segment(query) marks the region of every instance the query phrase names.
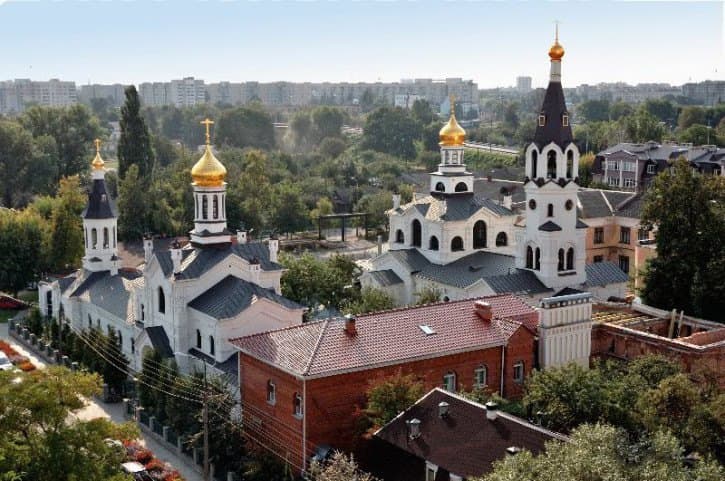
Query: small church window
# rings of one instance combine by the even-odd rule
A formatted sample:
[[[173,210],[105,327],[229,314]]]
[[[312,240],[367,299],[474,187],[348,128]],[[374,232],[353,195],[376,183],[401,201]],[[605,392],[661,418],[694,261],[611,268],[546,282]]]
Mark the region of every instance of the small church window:
[[[158,287],[158,312],[161,313],[165,313],[165,295],[162,287]]]
[[[473,248],[478,249],[487,247],[487,229],[486,224],[483,220],[479,220],[474,224],[473,231]]]
[[[219,215],[219,213],[218,196],[214,195],[213,198],[213,213],[212,218],[214,219],[218,219]]]
[[[215,355],[215,343],[214,338],[213,336],[209,336],[209,344],[210,342],[209,348],[209,352],[211,355]]]
[[[109,247],[109,232],[107,227],[104,227],[103,230],[103,248],[105,249]]]
[[[573,270],[574,268],[574,250],[573,248],[569,248],[567,252],[566,258],[567,266],[567,270]]]
[[[572,150],[567,151],[567,178],[571,178],[573,174],[573,162],[574,154]]]
[[[557,159],[556,153],[554,150],[550,150],[547,155],[547,178],[557,178],[557,171],[556,173],[557,167],[556,168]]]
[[[96,228],[92,228],[91,233],[91,246],[92,250],[97,248],[98,240],[98,235],[97,230]]]
[[[468,191],[468,187],[466,183],[464,182],[459,182],[455,187],[455,192],[464,192]]]
[[[300,419],[303,415],[303,408],[302,397],[299,393],[295,393],[293,402],[294,404],[294,415]]]
[[[571,210],[573,207],[573,201],[570,199],[569,199],[565,202],[565,206],[566,210]]]
[[[422,233],[422,227],[420,221],[416,219],[414,219],[411,226],[412,230],[412,245],[416,247],[421,247]]]
[[[531,210],[535,210],[537,205],[535,200],[534,199],[530,199],[528,205],[529,209]]]
[[[559,249],[558,252],[558,261],[557,270],[559,271],[563,271],[565,267],[565,256],[564,249]]]
[[[435,190],[439,192],[445,192],[445,186],[443,182],[438,182],[437,184],[436,182]]]
[[[463,239],[459,236],[457,236],[452,239],[451,244],[451,251],[455,252],[458,251],[462,251],[464,250],[464,246]]]
[[[532,247],[531,246],[527,246],[526,251],[526,268],[529,269],[533,269],[533,260],[534,256]]]
[[[554,215],[554,209],[553,204],[549,203],[547,207],[547,216],[549,217],[553,217]]]
[[[270,404],[274,405],[276,402],[276,387],[275,383],[271,380],[268,380],[267,387],[267,402]]]
[[[497,234],[496,239],[496,246],[498,247],[507,246],[507,235],[505,232],[501,232]]]
[[[140,313],[141,321],[144,321],[145,319],[145,308],[144,304],[141,304],[140,309]]]
[[[568,114],[563,114],[562,119],[562,124],[564,127],[568,127],[569,125],[569,118]]]
[[[116,229],[115,225],[112,229],[112,233],[113,247],[115,248],[117,247],[116,242],[117,244],[116,233]]]
[[[538,150],[534,149],[531,154],[531,177],[532,179],[536,179],[538,177],[537,173],[538,155]]]
[[[439,242],[437,237],[432,235],[429,241],[429,250],[436,251],[440,250],[439,249]]]
[[[535,250],[535,270],[540,270],[540,263],[541,253],[540,248],[537,247]]]
[[[542,127],[545,125],[546,116],[542,114],[541,113],[538,117],[538,124],[541,128]]]
[[[399,228],[396,232],[396,238],[395,242],[398,243],[403,244],[404,242],[404,234],[402,230],[400,229]]]
[[[206,195],[202,195],[202,217],[205,221],[208,217],[208,200]]]
[[[197,349],[201,349],[202,347],[202,339],[201,335],[200,330],[197,329],[196,332],[196,345]]]

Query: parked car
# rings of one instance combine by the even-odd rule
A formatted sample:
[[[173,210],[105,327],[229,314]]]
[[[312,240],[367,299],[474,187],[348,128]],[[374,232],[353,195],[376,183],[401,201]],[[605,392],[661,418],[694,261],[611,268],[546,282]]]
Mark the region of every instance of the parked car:
[[[143,464],[138,462],[132,461],[130,462],[126,462],[121,465],[122,471],[127,474],[132,474],[134,481],[153,481],[153,478],[149,474]]]
[[[0,351],[0,370],[11,370],[14,368],[8,357],[4,352]]]

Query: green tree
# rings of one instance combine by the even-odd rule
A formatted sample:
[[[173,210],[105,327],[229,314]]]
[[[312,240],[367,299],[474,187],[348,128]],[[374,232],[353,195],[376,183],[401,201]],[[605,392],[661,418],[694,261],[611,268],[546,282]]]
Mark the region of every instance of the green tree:
[[[377,109],[367,117],[363,132],[363,147],[369,149],[397,156],[407,160],[415,158],[416,152],[414,141],[421,138],[422,130],[420,124],[407,115],[405,111],[399,108],[382,107]]]
[[[352,455],[347,455],[337,450],[328,461],[323,462],[313,461],[310,467],[308,475],[311,481],[376,481],[376,479],[368,473],[360,470]]]
[[[609,116],[611,120],[615,121],[625,117],[631,115],[634,111],[633,105],[628,103],[622,102],[618,102],[611,105],[609,111]]]
[[[293,116],[290,122],[290,129],[297,147],[303,150],[307,150],[313,143],[312,135],[313,131],[313,124],[312,119],[308,111],[300,111]]]
[[[20,122],[29,130],[35,139],[45,136],[52,138],[54,142],[46,145],[55,147],[55,152],[51,155],[57,162],[57,167],[52,171],[55,175],[54,184],[58,182],[61,177],[68,177],[86,171],[91,158],[90,153],[93,140],[103,133],[98,121],[84,105],[74,105],[69,107],[60,108],[42,107],[36,106],[26,110],[20,118]]]
[[[18,206],[22,201],[23,192],[28,190],[27,181],[33,177],[31,170],[33,158],[34,143],[32,135],[18,123],[0,119],[0,191],[3,206],[11,208]]]
[[[418,291],[414,294],[416,298],[416,305],[424,305],[439,302],[442,297],[442,291],[436,287],[429,285]]]
[[[411,110],[412,117],[422,125],[427,125],[434,121],[435,116],[430,104],[427,100],[421,99],[416,99],[413,104]]]
[[[292,233],[300,231],[308,225],[308,220],[309,212],[302,201],[302,193],[298,184],[286,181],[273,186],[271,224],[276,231],[286,233]]]
[[[119,187],[118,214],[119,239],[127,240],[140,239],[148,229],[146,222],[146,217],[148,205],[148,191],[145,187],[143,181],[139,179],[139,167],[135,164],[131,164],[125,176],[121,181]]]
[[[535,457],[528,450],[505,458],[494,463],[494,471],[477,481],[499,481],[522,480],[553,481],[611,480],[644,481],[666,480],[689,481],[714,481],[724,478],[725,470],[714,461],[707,459],[699,461],[691,468],[686,463],[685,452],[676,438],[665,432],[656,433],[640,441],[632,442],[624,431],[605,425],[583,425],[573,432],[570,443],[553,440],[547,443],[545,452]]]
[[[368,287],[361,289],[359,296],[346,304],[343,308],[343,312],[356,315],[390,309],[394,307],[394,300],[385,290]]]
[[[344,152],[347,147],[345,141],[339,138],[333,137],[326,137],[320,142],[318,151],[327,158],[334,159],[340,156]]]
[[[704,145],[708,144],[717,145],[722,145],[723,141],[716,135],[716,131],[704,125],[698,124],[693,124],[679,133],[678,136],[679,141],[685,143],[691,143],[694,145]]]
[[[309,253],[297,257],[284,254],[280,256],[281,263],[286,269],[281,278],[281,289],[284,296],[311,308],[316,308],[320,303],[328,307],[338,308],[354,296],[352,289],[353,278],[357,275],[357,266],[350,258],[343,256],[334,256],[326,260],[318,260]]]
[[[155,157],[148,128],[144,119],[140,112],[141,105],[136,87],[132,85],[125,89],[125,102],[121,109],[120,129],[121,133],[118,144],[117,152],[119,177],[123,180],[132,164],[138,167],[138,177],[145,185],[155,166]]]
[[[80,216],[86,200],[81,190],[79,176],[61,179],[58,194],[58,201],[54,206],[51,218],[51,234],[50,238],[49,261],[50,267],[55,270],[61,270],[78,265],[84,251],[84,237],[82,223]]]
[[[660,121],[664,122],[668,125],[673,126],[677,123],[678,111],[676,106],[671,102],[665,99],[649,99],[644,102],[644,107],[650,114],[654,116]]]
[[[642,213],[642,222],[645,227],[657,227],[657,257],[648,261],[644,277],[645,282],[640,294],[648,304],[667,310],[675,308],[700,316],[706,315],[711,319],[725,322],[725,304],[722,295],[725,291],[725,283],[717,277],[716,270],[723,265],[724,252],[720,247],[720,241],[725,235],[725,180],[719,176],[705,176],[693,175],[687,161],[679,158],[671,168],[657,176],[647,194]],[[714,284],[707,285],[703,283],[713,280]]]
[[[591,100],[580,103],[577,109],[578,114],[590,122],[605,121],[609,119],[609,107],[610,109],[609,101],[605,100]]]
[[[215,135],[216,144],[242,148],[251,147],[266,149],[270,149],[275,146],[274,131],[271,117],[261,108],[238,107],[238,108],[226,110],[221,113]]]
[[[360,212],[364,212],[368,214],[368,226],[376,227],[385,225],[387,220],[385,213],[388,210],[392,208],[392,193],[388,191],[380,191],[380,192],[363,195],[356,205],[356,211]]]
[[[680,112],[678,119],[678,126],[680,130],[684,130],[693,125],[698,124],[706,124],[706,112],[702,107],[690,106],[685,106]]]
[[[372,381],[367,391],[367,402],[366,413],[375,426],[383,426],[418,400],[424,393],[424,384],[413,375],[404,375],[399,372],[393,376]]]
[[[120,481],[127,478],[121,476],[120,464],[125,460],[125,450],[107,442],[108,439],[134,439],[139,435],[138,430],[130,423],[119,425],[101,418],[90,421],[80,420],[73,415],[86,406],[86,399],[100,393],[100,379],[96,375],[73,372],[61,367],[50,367],[29,374],[4,371],[0,373],[0,402],[4,414],[0,418],[0,430],[3,434],[0,444],[0,473],[14,472],[22,473],[22,479],[29,481],[74,481],[84,479],[111,481]]]
[[[28,210],[19,212],[10,210],[0,209],[0,266],[0,289],[16,294],[30,282],[37,278],[43,258],[44,244],[43,220],[35,211]]]
[[[338,108],[324,106],[315,108],[311,114],[314,127],[315,143],[319,143],[326,138],[340,137],[345,114]]]
[[[637,142],[641,143],[649,141],[661,142],[665,133],[665,129],[661,122],[655,117],[643,109],[639,109],[636,113],[622,119],[625,131],[629,139],[633,142]]]

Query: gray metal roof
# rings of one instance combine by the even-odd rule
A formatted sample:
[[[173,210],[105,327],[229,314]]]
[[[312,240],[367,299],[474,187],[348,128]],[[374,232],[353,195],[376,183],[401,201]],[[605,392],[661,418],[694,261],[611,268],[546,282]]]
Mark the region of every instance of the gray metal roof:
[[[220,363],[218,362],[212,357],[196,348],[190,348],[188,352],[191,355],[201,360],[225,373],[225,378],[231,383],[238,386],[238,367],[239,363],[238,358],[238,352],[236,352],[224,361]]]
[[[628,274],[624,273],[617,265],[611,262],[606,261],[597,263],[587,264],[585,268],[586,270],[587,280],[585,285],[590,286],[604,286],[610,284],[621,283],[628,282],[629,278]]]
[[[230,255],[235,255],[249,262],[256,261],[260,262],[261,269],[267,271],[282,270],[282,265],[269,261],[269,250],[265,244],[258,242],[245,244],[226,244],[197,248],[188,246],[182,250],[181,271],[175,275],[175,279],[195,279],[207,272]],[[169,250],[155,253],[155,255],[166,277],[171,275],[173,271],[173,264]]]
[[[163,326],[153,326],[145,328],[146,333],[154,349],[158,352],[165,358],[175,357],[172,348],[171,350],[169,339]]]
[[[58,278],[58,282],[60,289],[61,292],[65,292],[73,283],[76,279],[76,275],[75,273],[59,279]]]
[[[562,229],[560,226],[552,221],[548,221],[540,226],[539,226],[538,230],[548,232],[561,231]]]
[[[384,287],[403,283],[403,281],[394,271],[390,269],[385,269],[387,270],[371,271],[367,273],[375,280],[377,284]]]
[[[413,208],[417,209],[419,213],[429,220],[458,221],[468,219],[483,208],[487,209],[495,214],[502,216],[515,215],[511,210],[502,206],[487,197],[469,194],[448,195],[435,196],[431,195],[420,198],[405,206],[402,206],[403,211]]]
[[[88,197],[88,202],[81,216],[86,219],[105,219],[117,217],[117,212],[113,201],[106,187],[105,179],[94,179]]]
[[[134,317],[134,312],[131,294],[134,288],[134,282],[140,278],[142,274],[134,272],[121,271],[113,277],[108,271],[90,273],[69,297],[76,297],[97,306],[122,320],[133,323]]]
[[[414,273],[419,271],[429,265],[430,263],[422,254],[415,249],[404,249],[402,250],[390,250],[385,255],[393,256],[408,272]]]
[[[217,319],[224,319],[234,317],[249,307],[257,298],[266,298],[289,309],[302,309],[302,306],[293,301],[275,293],[273,290],[265,288],[230,275],[226,277],[190,302],[188,306]]]
[[[609,217],[614,215],[639,219],[642,206],[642,195],[634,193],[592,189],[590,190],[584,190],[577,193],[580,206],[579,213],[581,217],[585,219],[590,218]]]
[[[516,293],[525,292],[531,294],[543,293],[551,290],[545,286],[532,271],[520,269],[516,269],[516,272],[510,274],[488,277],[485,278],[486,283],[498,294],[505,293]]]
[[[498,275],[508,274],[514,266],[514,257],[505,255],[479,251],[464,257],[446,265],[439,265],[430,263],[416,274],[420,277],[461,288],[465,288],[472,285],[479,280]]]

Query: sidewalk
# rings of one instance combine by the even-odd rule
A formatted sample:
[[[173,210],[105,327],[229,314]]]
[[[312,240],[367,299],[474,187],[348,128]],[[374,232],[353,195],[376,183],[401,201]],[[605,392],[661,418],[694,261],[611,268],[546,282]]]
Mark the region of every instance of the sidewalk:
[[[198,473],[183,460],[151,436],[141,431],[140,442],[153,452],[157,458],[172,465],[183,476],[186,481],[202,481],[202,476]],[[118,423],[125,422],[123,403],[106,404],[91,398],[86,407],[75,414],[78,419],[85,420],[100,418],[106,418]],[[0,323],[0,338],[7,341],[17,352],[29,358],[38,369],[46,368],[46,363],[8,335],[8,323]]]

